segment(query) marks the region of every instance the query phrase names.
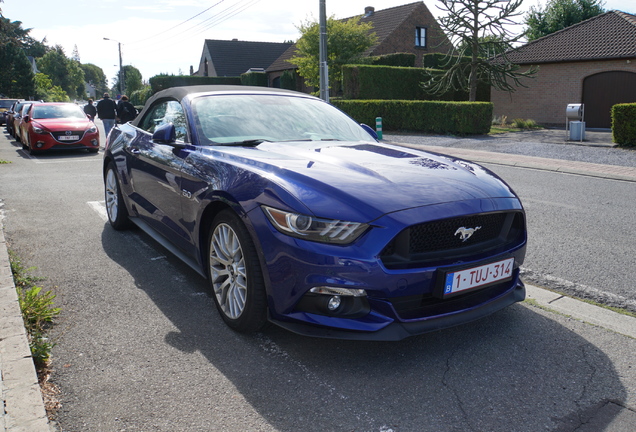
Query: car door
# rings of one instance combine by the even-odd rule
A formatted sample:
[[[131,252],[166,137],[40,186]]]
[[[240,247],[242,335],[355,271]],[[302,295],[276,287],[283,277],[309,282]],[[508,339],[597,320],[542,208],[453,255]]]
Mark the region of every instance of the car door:
[[[149,109],[139,123],[139,127],[146,133],[139,133],[124,149],[128,153],[129,169],[132,186],[132,193],[128,198],[135,203],[139,217],[150,226],[183,250],[190,249],[190,235],[183,227],[181,221],[181,172],[184,156],[179,147],[155,141],[151,137],[157,127],[170,123],[175,125],[177,142],[183,143],[187,136],[187,128],[183,109],[177,100],[159,100]]]

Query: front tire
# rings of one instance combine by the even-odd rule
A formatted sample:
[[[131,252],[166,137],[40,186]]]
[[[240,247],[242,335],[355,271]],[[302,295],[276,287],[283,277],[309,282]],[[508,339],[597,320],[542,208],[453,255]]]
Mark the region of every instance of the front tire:
[[[214,300],[222,318],[229,327],[240,332],[255,332],[263,328],[267,321],[267,312],[265,288],[260,264],[255,246],[246,228],[235,213],[229,210],[224,210],[214,218],[208,238],[208,274],[210,283],[214,293]]]
[[[116,230],[123,230],[131,226],[131,224],[126,206],[124,202],[120,187],[119,181],[117,177],[116,170],[114,163],[110,162],[107,167],[104,181],[105,191],[105,201],[108,218],[110,225]]]

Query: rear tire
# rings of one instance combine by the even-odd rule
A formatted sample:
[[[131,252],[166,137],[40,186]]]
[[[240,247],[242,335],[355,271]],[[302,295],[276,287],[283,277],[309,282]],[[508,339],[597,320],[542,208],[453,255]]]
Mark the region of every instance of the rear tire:
[[[113,162],[110,162],[107,167],[106,173],[104,179],[106,209],[110,225],[116,230],[123,230],[129,228],[131,224],[126,206],[121,192],[120,185],[116,172],[115,166]]]
[[[256,249],[247,229],[235,213],[229,210],[224,210],[214,218],[208,238],[208,249],[207,270],[210,284],[214,294],[214,299],[218,310],[225,323],[234,330],[247,333],[261,330],[267,322],[267,312],[266,295],[262,273]]]

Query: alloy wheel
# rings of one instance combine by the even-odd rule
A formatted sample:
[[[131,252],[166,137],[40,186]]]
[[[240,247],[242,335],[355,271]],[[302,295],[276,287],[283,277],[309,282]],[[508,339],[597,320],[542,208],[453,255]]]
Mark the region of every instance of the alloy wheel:
[[[211,282],[220,309],[224,315],[231,319],[238,319],[246,308],[248,281],[243,250],[237,234],[230,225],[222,223],[217,225],[211,238],[209,259]]]

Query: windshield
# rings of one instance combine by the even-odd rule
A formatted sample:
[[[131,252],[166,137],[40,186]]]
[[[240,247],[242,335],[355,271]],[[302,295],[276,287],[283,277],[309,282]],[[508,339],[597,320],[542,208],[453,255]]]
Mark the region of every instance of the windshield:
[[[307,141],[311,140],[366,141],[372,140],[370,135],[351,119],[332,106],[319,100],[293,96],[277,95],[214,95],[196,98],[192,104],[195,123],[204,144],[230,144],[252,141]]]
[[[7,109],[11,107],[16,100],[15,99],[11,100],[6,99],[4,100],[0,100],[0,108],[5,108]]]
[[[72,104],[66,105],[36,105],[33,109],[31,118],[36,119],[47,119],[70,118],[85,119],[86,117],[84,112],[76,105]]]

